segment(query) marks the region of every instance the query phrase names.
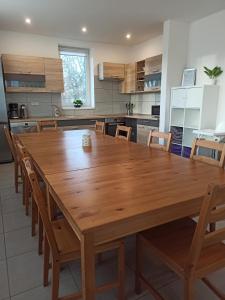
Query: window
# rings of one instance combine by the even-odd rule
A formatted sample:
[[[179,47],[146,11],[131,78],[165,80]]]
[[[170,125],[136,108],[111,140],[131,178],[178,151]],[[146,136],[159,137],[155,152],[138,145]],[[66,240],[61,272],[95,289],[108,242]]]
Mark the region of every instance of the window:
[[[62,60],[63,65],[64,87],[64,91],[62,99],[62,108],[74,108],[73,101],[77,99],[82,100],[83,104],[82,108],[93,108],[94,106],[93,100],[92,85],[92,76],[90,60],[90,53],[89,49],[62,47],[60,45],[59,49],[60,53],[60,57]]]

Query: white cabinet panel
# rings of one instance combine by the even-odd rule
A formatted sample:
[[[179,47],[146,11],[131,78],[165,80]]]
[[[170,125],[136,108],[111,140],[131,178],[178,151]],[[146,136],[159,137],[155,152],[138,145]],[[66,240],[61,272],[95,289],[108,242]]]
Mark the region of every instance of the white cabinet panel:
[[[171,102],[172,107],[183,108],[185,107],[186,97],[186,89],[173,89],[172,91],[172,95],[171,99],[172,103]]]
[[[202,105],[203,92],[203,88],[199,87],[200,88],[193,88],[187,89],[187,95],[186,108],[200,108]]]

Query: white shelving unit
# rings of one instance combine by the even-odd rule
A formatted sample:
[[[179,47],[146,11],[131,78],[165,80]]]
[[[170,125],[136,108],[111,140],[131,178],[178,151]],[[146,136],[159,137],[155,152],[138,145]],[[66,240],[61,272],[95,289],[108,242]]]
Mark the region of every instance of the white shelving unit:
[[[196,136],[193,132],[193,130],[206,129],[215,129],[216,125],[217,110],[218,100],[218,94],[219,90],[218,86],[212,85],[205,85],[203,86],[181,87],[175,87],[171,89],[171,97],[170,120],[170,130],[173,134],[172,149],[171,149],[174,153],[188,157],[190,155],[190,151],[194,137]]]

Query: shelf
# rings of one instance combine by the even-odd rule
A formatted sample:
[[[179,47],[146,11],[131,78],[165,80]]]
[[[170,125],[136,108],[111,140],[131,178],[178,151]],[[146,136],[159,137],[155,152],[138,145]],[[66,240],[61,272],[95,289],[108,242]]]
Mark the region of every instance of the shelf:
[[[22,87],[6,87],[6,92],[10,93],[17,92],[17,93],[19,92],[23,93],[23,92],[27,93],[26,92],[36,93],[35,92],[41,93],[42,92],[46,92],[46,88],[38,88]]]

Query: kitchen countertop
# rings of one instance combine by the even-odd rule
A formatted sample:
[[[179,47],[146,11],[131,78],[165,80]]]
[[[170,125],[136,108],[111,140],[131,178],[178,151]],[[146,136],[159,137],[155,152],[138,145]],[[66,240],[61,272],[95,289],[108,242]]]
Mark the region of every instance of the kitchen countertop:
[[[146,114],[135,114],[131,115],[121,114],[98,114],[94,114],[92,115],[84,115],[70,116],[50,117],[32,117],[25,119],[10,119],[11,124],[12,123],[25,122],[36,122],[42,120],[60,120],[58,121],[65,120],[74,120],[81,119],[79,120],[86,119],[105,118],[117,118],[121,117],[128,118],[140,119],[147,120],[155,120],[159,119],[157,117]]]

